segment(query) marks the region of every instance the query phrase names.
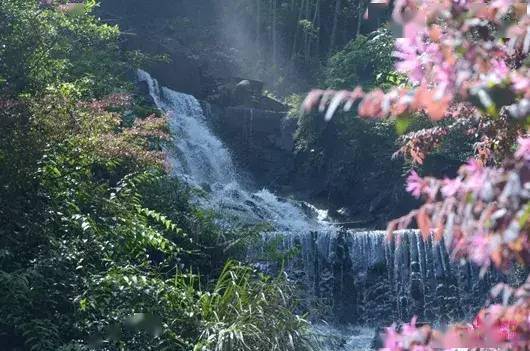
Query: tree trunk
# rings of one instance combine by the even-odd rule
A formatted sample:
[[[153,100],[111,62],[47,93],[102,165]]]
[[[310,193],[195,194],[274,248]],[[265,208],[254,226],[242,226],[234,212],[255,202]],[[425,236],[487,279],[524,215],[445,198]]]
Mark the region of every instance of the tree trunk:
[[[310,35],[306,29],[304,32],[304,62],[308,62],[309,58],[309,54],[308,49],[310,39]],[[306,5],[304,19],[306,20],[310,20],[311,16],[311,0],[307,0]]]
[[[363,17],[363,1],[361,0],[359,0],[358,7],[357,24],[356,37],[359,36],[361,30],[361,26]]]
[[[339,20],[342,4],[342,0],[336,0],[335,3],[335,9],[333,21],[332,31],[330,40],[330,44],[329,51],[331,52],[335,49],[336,43],[337,35]]]
[[[315,38],[313,37],[313,33],[310,33],[307,44],[306,55],[306,62],[309,62],[311,58],[311,52],[312,44]],[[314,29],[317,29],[317,20],[319,13],[320,0],[316,0],[314,13],[311,24]],[[318,36],[318,32],[314,33]]]
[[[271,0],[272,4],[272,57],[272,63],[275,69],[277,62],[277,9],[277,0]]]
[[[261,0],[257,0],[256,13],[256,43],[258,44],[258,48],[261,40]]]
[[[291,52],[291,59],[292,61],[295,57],[297,53],[297,43],[300,26],[299,24],[302,18],[305,1],[306,0],[301,0],[301,3],[299,8],[297,21],[296,24],[296,28],[293,40],[293,44]]]

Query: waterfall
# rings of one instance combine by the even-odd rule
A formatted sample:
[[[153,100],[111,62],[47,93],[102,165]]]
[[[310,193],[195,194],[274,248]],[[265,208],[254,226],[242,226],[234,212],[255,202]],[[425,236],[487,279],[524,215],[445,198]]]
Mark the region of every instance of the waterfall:
[[[244,186],[238,174],[230,153],[225,146],[211,131],[208,127],[206,118],[200,103],[192,96],[176,92],[164,87],[159,87],[158,82],[145,71],[138,70],[138,79],[147,83],[150,94],[157,106],[168,115],[170,131],[173,139],[172,146],[168,150],[168,160],[172,172],[190,185],[203,188],[208,194],[206,198],[202,200],[202,205],[220,213],[236,215],[242,221],[248,223],[271,223],[279,232],[300,233],[306,233],[317,230],[334,230],[332,226],[322,221],[322,213],[309,204],[282,199],[265,189],[253,191]]]
[[[273,227],[249,254],[249,259],[263,269],[273,272],[281,264],[272,262],[266,255],[271,249],[286,253],[285,269],[293,283],[299,285],[303,311],[311,311],[315,319],[323,319],[343,325],[359,325],[365,327],[385,326],[397,321],[408,321],[415,315],[421,321],[439,323],[470,318],[486,298],[490,287],[502,278],[494,272],[489,272],[480,280],[478,268],[466,262],[453,262],[445,245],[423,237],[415,230],[397,232],[393,240],[387,240],[385,232],[343,230],[326,221],[326,213],[306,203],[283,199],[264,189],[255,191],[244,185],[228,149],[211,131],[200,103],[192,96],[176,92],[161,86],[147,72],[138,70],[138,79],[147,83],[150,94],[157,106],[168,115],[173,144],[168,150],[168,159],[173,173],[192,186],[203,188],[207,195],[198,199],[201,205],[222,214],[237,218],[243,223],[269,223]],[[355,350],[353,346],[336,350]],[[357,335],[352,340],[363,339]]]
[[[285,252],[297,248],[301,254],[288,262],[287,270],[301,286],[300,291],[306,292],[304,299],[309,310],[324,306],[329,308],[323,314],[326,319],[345,324],[353,324],[375,327],[401,321],[410,321],[414,315],[422,322],[439,323],[471,319],[486,299],[490,288],[503,278],[499,273],[490,270],[480,279],[480,270],[469,262],[450,260],[450,254],[444,244],[435,242],[432,237],[425,238],[416,230],[398,231],[390,241],[384,231],[340,231],[315,232],[305,235],[289,235],[279,244]],[[266,239],[273,243],[275,234]]]

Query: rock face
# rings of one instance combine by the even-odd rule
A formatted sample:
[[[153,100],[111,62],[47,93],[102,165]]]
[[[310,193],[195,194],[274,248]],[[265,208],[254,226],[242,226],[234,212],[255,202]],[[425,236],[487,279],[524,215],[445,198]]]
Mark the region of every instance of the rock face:
[[[201,98],[205,98],[210,92],[211,87],[216,84],[214,77],[229,77],[234,75],[238,69],[227,54],[228,48],[220,42],[219,37],[216,31],[218,25],[218,14],[215,7],[216,0],[189,1],[185,0],[105,0],[97,9],[97,13],[103,20],[112,24],[118,24],[124,33],[121,43],[123,49],[142,52],[139,56],[143,68],[155,75],[161,84],[175,90]]]
[[[219,136],[227,143],[237,162],[244,166],[243,168],[252,173],[258,184],[273,188],[289,182],[288,177],[294,172],[294,134],[297,128],[296,120],[289,118],[286,113],[268,110],[242,106],[223,107],[215,105],[210,105],[205,109],[209,112],[209,118]]]
[[[234,77],[223,79],[218,78],[212,81],[208,90],[209,94],[206,98],[207,101],[213,104],[226,107],[246,107],[264,111],[285,112],[289,109],[284,104],[272,98],[263,95],[263,89],[264,83],[259,81]]]
[[[300,143],[313,137],[306,135],[299,136],[304,132],[301,119],[289,118],[283,105],[273,100],[272,104],[260,101],[260,96],[252,95],[248,92],[240,95],[240,103],[248,102],[243,106],[220,106],[220,104],[207,104],[205,110],[209,111],[209,118],[216,132],[229,147],[235,159],[243,169],[249,172],[259,185],[265,187],[283,195],[293,195],[298,199],[318,204],[322,208],[328,209],[330,217],[350,228],[384,228],[389,221],[406,213],[415,206],[414,199],[405,192],[401,160],[392,160],[391,155],[395,150],[394,139],[377,135],[373,127],[362,121],[355,125],[354,132],[344,135],[340,125],[336,125],[333,121],[326,124],[320,116],[323,126],[315,127],[318,140],[315,146],[300,146]],[[238,99],[225,97],[216,101],[237,103]],[[242,83],[240,87],[248,90],[248,83]]]
[[[148,70],[158,77],[161,84],[172,88],[172,89],[196,96],[204,96],[204,86],[207,79],[202,73],[201,68],[199,63],[178,52],[172,52],[170,56],[169,62],[162,62],[154,63],[147,67]]]
[[[331,216],[351,228],[385,228],[389,220],[402,216],[417,205],[412,197],[405,191],[404,160],[391,157],[397,148],[395,131],[392,126],[365,120],[346,113],[337,113],[331,121],[325,122],[321,114],[313,113],[300,117],[297,135],[296,172],[292,177],[297,183],[297,190],[304,191],[303,198],[329,209]]]

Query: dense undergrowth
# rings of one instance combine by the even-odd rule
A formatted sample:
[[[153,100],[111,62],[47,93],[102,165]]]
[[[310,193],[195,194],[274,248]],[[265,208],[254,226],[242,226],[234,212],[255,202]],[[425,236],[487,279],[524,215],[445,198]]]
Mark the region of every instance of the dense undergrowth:
[[[119,46],[120,34],[118,28],[104,24],[90,14],[96,2],[88,1],[83,4],[57,4],[53,1],[7,0],[0,3],[0,248],[0,344],[3,350],[236,350],[307,350],[306,321],[293,314],[295,301],[285,279],[266,277],[233,260],[241,259],[246,239],[256,234],[251,228],[220,229],[213,215],[194,206],[190,199],[190,190],[169,175],[164,167],[163,146],[170,140],[164,116],[144,104],[128,79],[141,53],[120,51]]]
[[[360,118],[354,105],[350,111],[337,110],[332,119],[326,121],[323,111],[314,110],[309,113],[300,114],[300,105],[303,95],[292,95],[285,101],[291,106],[290,115],[298,120],[298,128],[296,136],[297,174],[298,179],[313,175],[312,184],[323,184],[321,200],[328,203],[331,214],[353,226],[385,228],[388,221],[408,213],[416,204],[413,198],[407,194],[403,185],[406,174],[414,167],[423,174],[442,176],[454,175],[460,164],[473,154],[473,144],[479,140],[465,133],[465,127],[453,128],[443,141],[436,145],[420,164],[410,157],[409,149],[414,147],[410,141],[410,134],[428,128],[442,128],[451,123],[446,121],[433,122],[420,113],[413,114],[408,119],[380,120]],[[370,34],[357,36],[330,57],[321,72],[317,86],[338,91],[359,85],[366,89],[379,89],[386,90],[407,84],[407,78],[395,71],[395,59],[393,55],[395,39],[388,25],[384,25]],[[327,106],[324,102],[321,107]]]

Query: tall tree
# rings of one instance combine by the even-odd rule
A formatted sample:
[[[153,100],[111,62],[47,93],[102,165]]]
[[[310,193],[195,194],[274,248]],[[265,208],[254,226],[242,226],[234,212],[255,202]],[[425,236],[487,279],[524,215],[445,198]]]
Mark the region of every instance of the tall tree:
[[[331,35],[330,40],[330,45],[329,47],[331,52],[335,49],[337,40],[337,35],[339,23],[340,15],[342,4],[342,0],[335,0],[335,9],[333,18],[333,22]]]

